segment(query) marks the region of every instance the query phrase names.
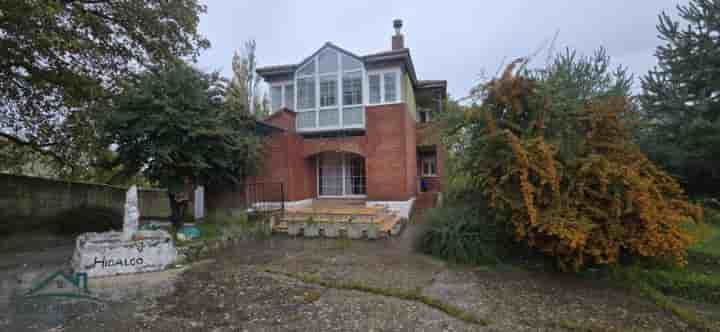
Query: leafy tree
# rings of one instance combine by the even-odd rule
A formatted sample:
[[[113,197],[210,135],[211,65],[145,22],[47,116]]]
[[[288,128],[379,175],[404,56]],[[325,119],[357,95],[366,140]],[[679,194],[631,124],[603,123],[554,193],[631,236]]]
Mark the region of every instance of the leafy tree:
[[[253,130],[254,121],[238,112],[226,112],[223,104],[224,84],[217,74],[205,74],[184,63],[179,62],[152,68],[125,84],[122,93],[113,100],[113,108],[102,121],[102,132],[106,143],[117,145],[117,159],[128,169],[141,170],[145,177],[159,186],[167,188],[171,206],[173,224],[179,227],[182,217],[182,195],[188,186],[223,181],[240,182],[255,171],[260,157],[260,144]]]
[[[231,80],[227,96],[227,105],[229,109],[243,111],[261,118],[265,112],[265,105],[259,91],[260,77],[256,72],[257,65],[256,52],[256,43],[253,39],[245,42],[242,51],[234,54],[232,61],[233,77]]]
[[[0,104],[0,136],[8,142],[49,157],[62,173],[77,174],[93,164],[86,152],[99,148],[94,144],[97,131],[93,119],[98,111],[105,109],[108,98],[118,90],[118,82],[128,74],[143,66],[165,62],[176,57],[195,56],[198,50],[209,46],[209,42],[198,34],[199,14],[206,10],[197,0],[164,1],[158,0],[138,0],[116,1],[105,0],[41,1],[11,0],[0,3]],[[1,160],[18,157],[7,149]]]
[[[720,186],[720,115],[720,2],[713,0],[691,0],[688,5],[677,6],[682,22],[675,20],[663,12],[657,27],[661,38],[665,43],[657,48],[658,66],[649,72],[642,80],[644,93],[641,97],[641,103],[648,125],[643,132],[641,143],[648,155],[684,182],[689,192],[696,194],[718,194]]]
[[[608,74],[607,57],[568,57],[566,52],[547,69],[538,72],[515,68],[526,60],[520,59],[509,66],[500,78],[491,81],[479,90],[484,92],[482,104],[467,112],[458,130],[462,152],[457,169],[466,184],[463,196],[472,198],[477,208],[487,204],[497,216],[507,216],[506,222],[516,240],[555,258],[562,269],[576,270],[587,264],[614,264],[624,256],[645,256],[665,258],[679,265],[684,264],[686,251],[693,239],[682,229],[683,222],[701,219],[701,209],[689,203],[678,183],[648,160],[632,142],[628,124],[631,117],[626,114],[636,112],[635,104],[628,98],[629,82],[625,74]],[[584,80],[588,68],[595,73]]]
[[[537,83],[538,95],[542,97],[542,109],[553,111],[544,112],[542,126],[545,137],[550,141],[559,145],[561,156],[569,157],[577,152],[579,142],[583,133],[574,126],[577,117],[583,114],[583,107],[588,103],[599,98],[604,98],[613,96],[624,97],[631,101],[633,77],[624,66],[613,67],[611,59],[605,48],[600,47],[590,56],[580,54],[569,48],[555,56],[550,64],[543,68],[526,72],[525,75]],[[627,105],[634,106],[634,102]]]

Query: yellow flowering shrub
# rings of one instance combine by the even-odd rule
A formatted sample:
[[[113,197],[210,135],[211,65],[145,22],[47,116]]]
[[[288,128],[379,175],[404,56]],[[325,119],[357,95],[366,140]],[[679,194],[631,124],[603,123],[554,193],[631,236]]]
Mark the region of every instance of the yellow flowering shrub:
[[[492,208],[508,211],[515,239],[556,258],[561,268],[575,271],[586,264],[614,264],[623,255],[656,257],[669,260],[680,266],[686,264],[686,250],[694,239],[681,227],[684,222],[702,219],[701,207],[689,203],[677,181],[654,165],[631,142],[623,120],[629,101],[619,97],[605,98],[587,103],[571,126],[582,138],[573,144],[578,147],[572,157],[558,155],[560,142],[547,142],[543,132],[544,115],[552,104],[534,94],[533,82],[523,77],[513,75],[511,66],[501,78],[489,84],[488,95],[482,107],[475,109],[470,117],[485,123],[480,127],[482,142],[479,152],[483,156],[469,165],[476,185],[486,197]]]

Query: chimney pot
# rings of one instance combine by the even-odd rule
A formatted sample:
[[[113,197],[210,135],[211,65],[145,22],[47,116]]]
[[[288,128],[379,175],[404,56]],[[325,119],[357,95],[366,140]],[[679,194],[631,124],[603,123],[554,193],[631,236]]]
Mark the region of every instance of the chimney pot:
[[[395,19],[393,22],[393,26],[395,30],[395,34],[392,38],[392,50],[402,49],[405,47],[404,44],[404,37],[402,33],[401,34],[401,29],[403,25],[403,23],[401,19]]]
[[[400,19],[396,19],[393,21],[393,25],[395,30],[398,35],[401,33],[401,29],[403,25],[403,21]]]

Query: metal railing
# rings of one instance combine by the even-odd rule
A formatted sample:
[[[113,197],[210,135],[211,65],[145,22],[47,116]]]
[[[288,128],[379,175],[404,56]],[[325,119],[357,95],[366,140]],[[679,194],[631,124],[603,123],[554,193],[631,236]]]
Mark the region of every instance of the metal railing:
[[[279,213],[284,214],[285,208],[285,187],[283,182],[259,182],[257,183],[249,183],[246,187],[246,204],[249,213]]]

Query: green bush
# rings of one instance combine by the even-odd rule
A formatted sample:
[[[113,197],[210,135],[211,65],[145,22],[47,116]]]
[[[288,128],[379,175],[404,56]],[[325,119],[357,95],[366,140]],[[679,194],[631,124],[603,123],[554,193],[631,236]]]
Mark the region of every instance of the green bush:
[[[456,263],[469,264],[499,264],[502,256],[510,242],[508,234],[495,219],[486,215],[484,209],[473,207],[444,207],[430,210],[426,217],[430,227],[421,238],[419,245],[422,252]]]
[[[230,216],[218,215],[210,216],[207,223],[214,226],[213,228],[219,233],[216,235],[234,236],[238,235],[247,238],[262,238],[268,236],[271,232],[268,220],[269,216],[267,215],[248,215],[243,213],[243,214],[236,216]]]

